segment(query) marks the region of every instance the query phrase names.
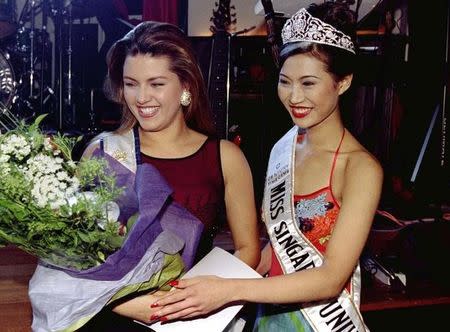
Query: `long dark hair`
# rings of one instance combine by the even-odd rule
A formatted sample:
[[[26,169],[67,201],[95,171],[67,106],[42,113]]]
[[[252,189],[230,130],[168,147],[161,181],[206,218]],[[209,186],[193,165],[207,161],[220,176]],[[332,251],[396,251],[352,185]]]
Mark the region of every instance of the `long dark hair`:
[[[139,24],[112,46],[107,55],[108,74],[104,86],[107,96],[113,101],[122,105],[123,110],[121,124],[117,131],[123,132],[135,126],[137,121],[129,109],[125,101],[123,91],[123,66],[127,56],[135,56],[139,54],[155,56],[167,56],[170,61],[170,70],[177,75],[181,82],[187,86],[192,95],[192,100],[189,106],[183,108],[184,117],[188,127],[207,135],[214,135],[215,132],[203,77],[190,41],[181,29],[171,24],[150,21],[146,21]]]

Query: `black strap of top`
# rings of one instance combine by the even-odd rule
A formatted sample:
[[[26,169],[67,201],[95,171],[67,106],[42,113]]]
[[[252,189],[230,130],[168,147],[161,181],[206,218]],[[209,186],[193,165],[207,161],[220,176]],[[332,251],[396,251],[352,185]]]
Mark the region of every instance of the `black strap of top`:
[[[134,137],[135,155],[136,164],[141,166],[142,162],[140,147],[140,143],[138,126],[137,124],[133,129]]]
[[[99,144],[100,150],[102,154],[103,156],[104,154],[104,140],[105,139],[101,138]]]

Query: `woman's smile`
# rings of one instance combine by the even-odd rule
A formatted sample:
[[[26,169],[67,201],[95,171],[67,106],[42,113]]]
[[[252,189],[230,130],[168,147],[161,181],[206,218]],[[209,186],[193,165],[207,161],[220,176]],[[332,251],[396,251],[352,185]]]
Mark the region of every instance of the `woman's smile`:
[[[149,107],[139,107],[138,105],[138,112],[140,117],[145,118],[151,118],[155,117],[160,109],[160,107],[159,106]]]
[[[313,110],[311,109],[313,108],[309,107],[291,106],[291,112],[294,118],[303,118],[307,116]]]

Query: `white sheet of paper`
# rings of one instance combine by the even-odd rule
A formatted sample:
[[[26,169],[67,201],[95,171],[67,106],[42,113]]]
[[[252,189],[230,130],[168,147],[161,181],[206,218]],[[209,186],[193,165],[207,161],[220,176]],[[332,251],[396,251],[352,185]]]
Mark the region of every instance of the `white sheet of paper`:
[[[185,274],[182,278],[188,278],[203,275],[214,275],[226,278],[261,278],[261,276],[254,270],[234,256],[221,248],[215,247],[200,261]],[[175,321],[162,324],[158,322],[147,326],[158,332],[184,332],[188,331],[205,332],[222,332],[241,309],[243,305],[233,305],[227,307],[222,310],[207,317],[186,321]]]

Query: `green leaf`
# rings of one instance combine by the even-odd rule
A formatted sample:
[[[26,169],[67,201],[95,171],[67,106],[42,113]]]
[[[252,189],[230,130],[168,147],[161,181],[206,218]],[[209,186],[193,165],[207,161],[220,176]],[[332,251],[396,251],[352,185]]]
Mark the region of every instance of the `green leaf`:
[[[104,253],[103,253],[99,251],[98,250],[97,255],[101,261],[105,261],[105,257]]]
[[[139,215],[139,213],[136,213],[129,217],[129,218],[127,222],[128,233],[129,233],[138,219]]]
[[[30,130],[37,130],[40,124],[47,115],[48,114],[43,114],[38,116],[30,127]]]
[[[124,241],[124,237],[119,235],[120,234],[113,234],[106,239],[106,242],[110,247],[115,248],[120,248],[122,245]]]

